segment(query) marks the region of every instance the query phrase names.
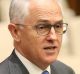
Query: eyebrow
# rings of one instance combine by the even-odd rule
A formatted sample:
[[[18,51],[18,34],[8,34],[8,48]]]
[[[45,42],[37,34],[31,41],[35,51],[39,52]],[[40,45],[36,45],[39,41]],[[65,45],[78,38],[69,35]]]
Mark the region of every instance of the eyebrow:
[[[51,22],[47,20],[43,20],[41,19],[37,22],[40,23],[38,22],[43,23],[49,23]],[[60,21],[57,21],[54,23],[53,24],[63,23],[63,20],[58,20]]]
[[[50,21],[41,19],[40,20],[39,19],[37,23],[45,23],[43,24],[48,23],[50,24]],[[54,23],[53,24],[63,23],[63,20],[60,20]],[[18,25],[24,25],[22,24],[15,24]]]

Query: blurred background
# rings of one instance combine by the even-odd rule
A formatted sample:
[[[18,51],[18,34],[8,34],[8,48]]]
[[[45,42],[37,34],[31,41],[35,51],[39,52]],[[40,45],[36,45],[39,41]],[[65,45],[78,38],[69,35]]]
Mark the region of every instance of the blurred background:
[[[62,46],[60,53],[58,57],[59,60],[65,63],[70,66],[75,70],[76,74],[80,74],[80,0],[58,0],[63,12],[64,20],[65,23],[66,21],[69,25],[68,24],[68,29],[67,33],[63,35],[63,39]],[[8,27],[7,27],[9,23],[9,17],[8,12],[9,14],[9,9],[10,1],[12,0],[0,0],[0,62],[1,62],[10,55],[14,47],[13,46],[13,40],[8,30]]]

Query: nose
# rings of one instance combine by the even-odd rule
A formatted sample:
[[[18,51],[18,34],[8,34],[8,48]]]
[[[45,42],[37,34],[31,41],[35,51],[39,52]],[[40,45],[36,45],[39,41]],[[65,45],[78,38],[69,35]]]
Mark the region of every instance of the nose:
[[[47,40],[56,40],[57,39],[57,35],[55,31],[54,27],[51,27],[51,29],[47,37]]]

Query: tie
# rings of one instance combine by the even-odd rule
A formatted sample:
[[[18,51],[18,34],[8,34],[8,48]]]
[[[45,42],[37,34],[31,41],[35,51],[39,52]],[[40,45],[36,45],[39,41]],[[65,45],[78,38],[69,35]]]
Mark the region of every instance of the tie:
[[[48,74],[50,73],[46,70],[41,73],[43,74]]]

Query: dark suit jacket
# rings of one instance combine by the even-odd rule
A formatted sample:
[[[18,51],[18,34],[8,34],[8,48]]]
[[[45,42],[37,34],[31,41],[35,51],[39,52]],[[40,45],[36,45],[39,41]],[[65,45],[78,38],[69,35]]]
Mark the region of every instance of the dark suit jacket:
[[[28,71],[19,59],[16,55],[14,51],[13,52],[10,56],[11,57],[9,57],[1,63],[0,64],[0,74],[29,74],[29,72]],[[62,63],[58,61],[57,61],[52,64],[51,65],[51,74],[75,74],[73,70],[69,67]]]

